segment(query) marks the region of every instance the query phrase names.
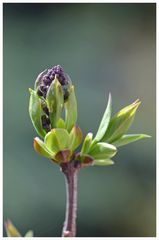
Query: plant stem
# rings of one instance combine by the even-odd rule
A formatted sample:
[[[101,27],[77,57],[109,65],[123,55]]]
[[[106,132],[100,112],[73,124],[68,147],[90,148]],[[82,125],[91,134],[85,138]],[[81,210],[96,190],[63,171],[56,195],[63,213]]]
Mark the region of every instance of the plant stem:
[[[76,222],[77,204],[77,181],[78,173],[79,169],[78,166],[75,166],[74,162],[69,162],[62,165],[61,164],[62,172],[63,172],[65,176],[66,192],[67,197],[66,198],[66,211],[65,220],[62,233],[62,237],[75,237],[76,235]]]

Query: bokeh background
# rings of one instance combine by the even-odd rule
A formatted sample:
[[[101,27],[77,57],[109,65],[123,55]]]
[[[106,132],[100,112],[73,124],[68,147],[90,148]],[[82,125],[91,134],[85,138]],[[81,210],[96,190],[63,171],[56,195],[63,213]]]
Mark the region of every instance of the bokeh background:
[[[36,135],[28,115],[29,87],[33,87],[34,81],[40,71],[60,63],[71,77],[76,89],[76,93],[78,104],[78,123],[85,134],[89,131],[95,133],[107,103],[108,93],[112,92],[114,113],[138,98],[143,102],[137,113],[134,124],[128,132],[133,133],[143,133],[150,134],[153,138],[143,140],[121,148],[114,159],[116,164],[109,167],[92,167],[84,169],[80,172],[79,182],[77,232],[77,236],[92,237],[141,237],[156,236],[155,193],[155,96],[156,8],[156,4],[79,4],[75,3],[51,4],[17,4],[5,3],[3,7],[4,21],[4,164],[4,220],[10,218],[23,235],[29,229],[33,229],[36,237],[60,236],[65,213],[65,190],[64,179],[58,167],[35,153],[32,145],[33,139]]]

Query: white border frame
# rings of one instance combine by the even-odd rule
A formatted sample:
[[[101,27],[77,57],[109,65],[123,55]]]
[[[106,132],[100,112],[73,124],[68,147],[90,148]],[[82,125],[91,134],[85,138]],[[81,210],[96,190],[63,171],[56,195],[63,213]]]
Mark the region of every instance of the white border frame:
[[[157,104],[159,101],[159,97],[157,93],[159,93],[158,88],[158,73],[159,65],[157,56],[159,56],[158,39],[159,35],[157,29],[158,31],[159,25],[159,19],[157,16],[159,12],[159,6],[158,1],[149,0],[139,1],[135,1],[131,0],[127,1],[123,0],[124,1],[115,1],[111,0],[107,1],[102,0],[98,1],[93,0],[89,1],[90,0],[72,1],[74,0],[67,1],[63,0],[55,1],[47,0],[46,2],[41,0],[37,1],[33,1],[29,0],[27,1],[19,0],[15,1],[11,0],[5,0],[1,2],[0,13],[0,21],[1,29],[3,29],[3,3],[156,3],[156,30],[157,34],[156,35],[157,39],[156,44],[156,53],[157,53],[156,57],[156,116],[158,120],[159,115],[159,111],[157,111]],[[0,173],[1,177],[0,186],[1,191],[0,192],[0,201],[1,205],[0,212],[1,217],[0,220],[0,235],[1,239],[9,239],[5,237],[3,237],[3,119],[2,121],[3,117],[2,111],[0,117],[1,128],[1,132],[2,134],[0,140],[0,148],[1,156]],[[159,240],[159,227],[158,222],[159,210],[157,206],[156,217],[156,237],[100,237],[100,239],[113,240],[117,240],[121,239],[126,240],[137,240],[135,239],[144,240],[152,240],[156,239]],[[3,109],[3,31],[1,32],[0,45],[2,54],[0,68],[1,76],[2,78],[0,92],[1,99],[0,104],[0,108]],[[158,168],[159,164],[157,163],[158,157],[158,151],[156,150],[157,157],[156,158],[156,186],[158,186],[158,177],[157,179]],[[157,130],[156,145],[156,149],[159,142],[159,136],[158,121],[156,124]],[[157,202],[159,195],[159,188],[156,187],[156,197],[157,195],[156,205],[158,206]],[[48,239],[52,239],[53,237],[36,237],[36,239],[41,239],[39,240]],[[61,239],[61,237],[54,237],[55,240],[56,239]],[[88,238],[84,237],[82,239],[93,239],[90,237]],[[74,239],[80,239],[82,238],[77,237]],[[11,238],[13,239],[17,239],[18,238]],[[24,238],[20,238],[18,239],[23,239]]]

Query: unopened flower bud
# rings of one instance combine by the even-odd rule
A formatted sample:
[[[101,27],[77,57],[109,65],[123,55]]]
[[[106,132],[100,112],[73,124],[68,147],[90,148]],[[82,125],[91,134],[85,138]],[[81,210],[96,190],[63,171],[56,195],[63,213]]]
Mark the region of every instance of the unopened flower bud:
[[[48,89],[55,78],[57,78],[59,82],[62,86],[64,93],[64,100],[67,100],[68,96],[69,95],[67,90],[67,86],[69,82],[69,80],[65,73],[64,72],[63,68],[59,65],[53,67],[52,68],[47,70],[46,72],[41,75],[40,76],[38,83],[37,85],[36,83],[37,90],[37,94],[40,96],[44,96],[42,97],[46,98],[46,96]]]

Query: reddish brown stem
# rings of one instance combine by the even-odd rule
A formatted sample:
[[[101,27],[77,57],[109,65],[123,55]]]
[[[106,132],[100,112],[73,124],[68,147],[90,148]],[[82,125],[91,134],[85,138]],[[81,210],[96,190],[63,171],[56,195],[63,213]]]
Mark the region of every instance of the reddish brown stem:
[[[62,237],[75,237],[76,235],[76,225],[77,201],[77,177],[79,169],[77,165],[76,167],[75,164],[70,162],[62,165],[61,166],[63,172],[65,176],[66,192],[66,211],[65,220],[62,233]]]

